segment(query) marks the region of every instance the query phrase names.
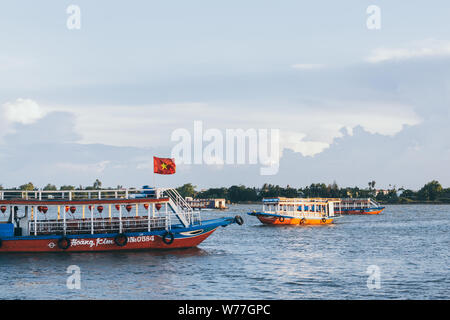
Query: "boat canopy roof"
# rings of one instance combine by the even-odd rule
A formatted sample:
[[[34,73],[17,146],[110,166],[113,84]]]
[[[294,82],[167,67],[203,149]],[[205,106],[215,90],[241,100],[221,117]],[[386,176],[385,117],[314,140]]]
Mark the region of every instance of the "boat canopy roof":
[[[65,190],[53,191],[35,190],[31,191],[15,190],[0,190],[0,204],[5,205],[84,205],[107,204],[122,204],[167,203],[171,200],[156,189],[128,189],[106,190]]]

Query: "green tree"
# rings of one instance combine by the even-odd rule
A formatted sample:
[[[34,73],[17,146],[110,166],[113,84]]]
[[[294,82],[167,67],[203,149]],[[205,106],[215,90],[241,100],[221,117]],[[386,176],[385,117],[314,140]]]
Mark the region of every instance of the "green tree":
[[[75,187],[71,185],[64,185],[60,187],[60,190],[75,190]]]
[[[413,191],[409,189],[407,189],[403,191],[400,196],[403,198],[411,199],[412,200],[416,199],[416,192]]]
[[[97,178],[93,184],[93,189],[97,190],[102,188],[102,182],[98,179]]]
[[[56,186],[51,184],[47,184],[44,188],[43,190],[46,191],[56,191],[57,189],[57,187]]]
[[[196,193],[195,188],[197,187],[189,183],[187,183],[182,186],[177,188],[176,190],[179,192],[182,197],[195,197]]]
[[[32,182],[29,182],[29,183],[22,185],[18,188],[20,188],[20,190],[27,191],[33,191],[35,188]]]
[[[417,194],[419,200],[431,201],[435,201],[440,195],[442,193],[443,189],[441,185],[438,181],[434,180],[426,184],[419,190]]]
[[[228,189],[224,187],[220,188],[211,188],[207,190],[202,191],[198,193],[197,193],[196,197],[202,199],[219,198],[223,198],[228,199]]]
[[[238,186],[234,185],[236,186],[231,186],[228,190],[228,199],[233,202],[250,201],[254,201],[258,200],[258,196],[255,188],[246,188],[246,187],[242,185]]]

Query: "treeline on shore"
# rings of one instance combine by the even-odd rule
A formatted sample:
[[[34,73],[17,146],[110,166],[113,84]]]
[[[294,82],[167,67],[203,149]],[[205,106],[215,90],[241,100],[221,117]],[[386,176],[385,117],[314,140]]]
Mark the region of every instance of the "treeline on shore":
[[[63,185],[58,188],[56,185],[48,183],[45,187],[41,188],[36,186],[31,182],[24,184],[14,188],[10,188],[7,190],[33,191],[43,190],[44,191],[54,191],[63,190],[67,191],[82,190],[109,190],[120,189],[124,188],[120,185],[114,188],[102,188],[102,182],[98,179],[90,186],[81,186],[81,185],[77,187],[72,185]],[[0,184],[0,190],[4,190],[3,186]]]
[[[372,198],[381,203],[394,204],[423,203],[450,203],[450,188],[443,188],[438,181],[434,180],[424,185],[420,190],[416,191],[409,189],[392,187],[386,190],[380,190],[375,188],[375,181],[370,181],[367,188],[351,187],[339,187],[335,182],[332,184],[316,183],[302,188],[296,188],[288,186],[282,187],[278,185],[264,184],[261,188],[251,187],[247,187],[243,185],[234,185],[230,187],[213,188],[197,191],[197,187],[190,183],[185,184],[177,188],[178,192],[184,197],[189,197],[202,199],[219,198],[223,198],[233,203],[252,202],[260,202],[263,198],[276,197],[285,197],[292,198],[296,197],[307,198],[321,197],[322,198]],[[41,189],[45,191],[70,190],[101,190],[121,189],[122,185],[115,188],[103,188],[101,181],[97,179],[91,186],[81,186],[77,187],[70,185],[63,185],[58,188],[52,184],[48,184]],[[40,190],[31,182],[13,189],[27,191]],[[0,190],[3,190],[2,184]]]
[[[235,185],[228,188],[224,187],[220,188],[211,188],[206,190],[196,191],[196,186],[189,183],[177,188],[182,196],[204,199],[213,198],[224,198],[233,203],[246,202],[257,202],[269,197],[286,197],[291,198],[295,197],[308,198],[318,197],[325,198],[372,198],[381,203],[394,204],[421,203],[450,203],[450,188],[443,188],[438,181],[434,180],[424,185],[419,191],[402,188],[397,189],[395,186],[387,190],[376,190],[374,181],[369,182],[367,188],[351,187],[340,187],[335,183],[327,185],[323,183],[312,184],[303,188],[294,188],[289,186],[283,187],[277,185],[265,184],[260,188],[248,187],[241,185]]]

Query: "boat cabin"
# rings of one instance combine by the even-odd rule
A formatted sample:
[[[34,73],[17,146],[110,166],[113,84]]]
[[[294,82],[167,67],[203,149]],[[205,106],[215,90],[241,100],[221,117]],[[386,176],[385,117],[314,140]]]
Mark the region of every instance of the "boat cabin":
[[[148,232],[156,230],[170,230],[173,225],[179,224],[185,227],[201,224],[200,213],[193,211],[175,189],[145,187],[141,189],[99,190],[28,191],[14,190],[0,190],[0,238],[23,236],[52,235],[58,234],[65,235],[122,233],[127,232]]]
[[[315,199],[293,198],[287,198],[280,197],[276,198],[271,198],[263,199],[263,212],[268,213],[285,215],[295,217],[301,217],[307,215],[311,217],[315,216],[320,217],[326,216],[329,217],[333,217],[335,212],[335,205],[339,203],[339,199]]]

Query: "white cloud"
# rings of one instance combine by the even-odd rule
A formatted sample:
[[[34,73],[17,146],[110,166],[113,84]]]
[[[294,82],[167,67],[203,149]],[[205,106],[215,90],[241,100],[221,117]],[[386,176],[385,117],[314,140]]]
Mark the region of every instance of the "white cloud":
[[[13,102],[7,102],[3,104],[2,108],[3,114],[7,120],[14,123],[29,124],[33,123],[44,116],[44,112],[40,106],[34,101],[30,99],[24,99],[20,98]]]
[[[57,168],[62,169],[66,171],[78,173],[94,173],[98,174],[103,172],[106,169],[107,165],[111,163],[110,161],[100,161],[102,162],[93,163],[89,163],[85,164],[81,163],[74,163],[68,162],[58,163],[56,164]]]
[[[302,153],[302,155],[307,156],[313,156],[322,152],[330,146],[330,144],[326,142],[316,141],[304,141],[306,134],[304,133],[300,133],[286,130],[281,133],[281,144],[280,142],[281,152],[284,149],[290,149],[296,152]]]
[[[417,42],[412,44],[407,47],[401,48],[378,48],[373,51],[365,60],[371,63],[376,63],[388,61],[393,60],[402,60],[406,59],[423,57],[442,56],[450,55],[450,41],[446,41],[431,39],[423,41]]]
[[[272,119],[273,123],[283,123],[282,130],[282,148],[290,149],[305,156],[313,156],[322,152],[330,146],[336,138],[343,137],[342,128],[350,135],[353,135],[353,129],[360,125],[366,131],[372,134],[378,134],[388,136],[392,136],[400,132],[405,125],[418,125],[421,121],[418,115],[414,112],[411,106],[390,102],[335,101],[328,101],[315,106],[307,106],[296,112],[291,112],[290,117],[285,117],[272,115]]]
[[[342,136],[342,128],[351,134],[354,127],[360,126],[366,131],[373,134],[394,135],[402,130],[404,125],[416,125],[421,121],[411,106],[390,102],[342,101],[319,101],[306,105],[278,106],[209,105],[205,103],[168,104],[143,106],[111,106],[64,108],[64,112],[70,110],[77,115],[76,131],[82,136],[81,143],[99,143],[116,146],[141,147],[165,147],[175,145],[169,138],[174,129],[184,128],[193,134],[193,123],[197,120],[203,121],[203,133],[209,128],[216,128],[225,133],[225,129],[279,129],[281,134],[281,147],[293,150],[307,156],[313,156],[323,151],[333,143],[334,139]],[[148,164],[138,164],[139,169],[146,168]]]
[[[0,106],[0,138],[9,133],[15,132],[15,124],[31,124],[42,118],[45,114],[42,108],[34,101],[30,99],[24,99],[20,98],[13,102],[7,102],[1,105]]]
[[[325,66],[322,64],[295,64],[291,66],[291,67],[295,69],[305,70],[318,69],[322,68]]]

